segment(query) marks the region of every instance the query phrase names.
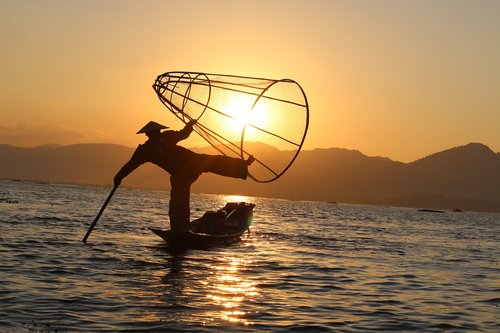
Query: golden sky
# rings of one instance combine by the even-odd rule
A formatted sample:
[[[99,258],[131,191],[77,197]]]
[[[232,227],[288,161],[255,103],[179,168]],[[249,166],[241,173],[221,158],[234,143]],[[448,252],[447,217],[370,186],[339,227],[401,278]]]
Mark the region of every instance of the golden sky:
[[[357,149],[368,155],[386,156],[399,161],[411,161],[437,151],[472,142],[481,142],[500,152],[500,0],[349,1],[319,0],[255,1],[149,1],[97,0],[71,1],[1,0],[0,5],[0,142],[28,147],[46,143],[108,142],[135,146],[145,138],[134,133],[151,119],[180,129],[183,125],[160,103],[151,86],[158,74],[175,70],[245,75],[277,79],[290,78],[300,83],[306,92],[310,106],[310,126],[304,149],[336,147]]]

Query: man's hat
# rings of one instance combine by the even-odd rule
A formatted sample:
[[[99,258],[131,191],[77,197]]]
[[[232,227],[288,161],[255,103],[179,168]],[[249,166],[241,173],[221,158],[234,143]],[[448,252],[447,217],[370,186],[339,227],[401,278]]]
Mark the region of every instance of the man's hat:
[[[160,131],[161,129],[165,129],[169,127],[160,124],[153,121],[151,121],[148,123],[135,134],[146,133],[156,131]]]

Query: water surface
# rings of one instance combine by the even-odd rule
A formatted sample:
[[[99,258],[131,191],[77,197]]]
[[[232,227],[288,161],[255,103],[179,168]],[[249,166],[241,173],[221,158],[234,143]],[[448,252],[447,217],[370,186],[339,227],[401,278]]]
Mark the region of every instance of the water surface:
[[[250,234],[245,235],[242,242],[227,247],[170,254],[165,248],[162,240],[146,229],[150,226],[168,226],[168,192],[118,189],[86,245],[81,240],[109,193],[109,188],[24,182],[0,181],[0,332],[133,331],[222,332],[323,332],[410,331],[435,332],[500,331],[499,214],[446,212],[442,214],[425,213],[414,209],[351,205],[200,194],[192,196],[192,216],[199,217],[206,211],[223,206],[226,201],[248,200],[257,204]]]

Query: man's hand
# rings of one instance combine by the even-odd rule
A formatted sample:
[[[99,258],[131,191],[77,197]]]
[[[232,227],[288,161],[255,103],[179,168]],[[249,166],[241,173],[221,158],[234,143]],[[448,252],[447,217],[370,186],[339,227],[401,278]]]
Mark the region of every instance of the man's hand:
[[[190,120],[187,124],[187,125],[192,127],[193,126],[197,123],[197,120],[195,119]]]

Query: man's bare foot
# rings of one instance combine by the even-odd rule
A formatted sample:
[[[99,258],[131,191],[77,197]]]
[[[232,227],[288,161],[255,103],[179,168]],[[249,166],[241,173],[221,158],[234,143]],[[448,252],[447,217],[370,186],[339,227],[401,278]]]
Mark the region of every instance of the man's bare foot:
[[[246,162],[248,166],[252,164],[255,160],[256,159],[252,156],[254,155],[249,155],[248,160],[247,158]]]

